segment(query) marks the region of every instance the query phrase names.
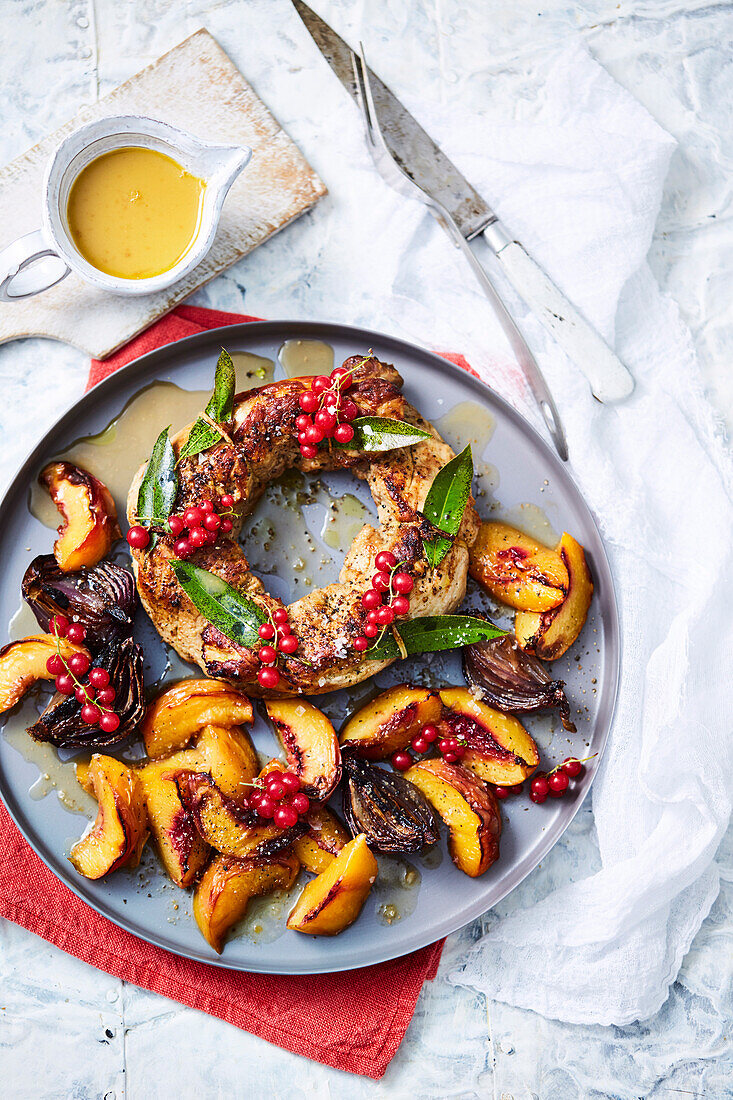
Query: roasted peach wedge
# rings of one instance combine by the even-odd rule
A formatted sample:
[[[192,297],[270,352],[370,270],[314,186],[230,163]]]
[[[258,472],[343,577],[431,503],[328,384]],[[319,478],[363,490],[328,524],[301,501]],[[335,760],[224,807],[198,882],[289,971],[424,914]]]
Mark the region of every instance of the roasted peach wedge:
[[[350,839],[350,835],[336,816],[326,807],[320,804],[313,804],[304,820],[308,831],[293,842],[292,849],[305,869],[317,875],[326,870]]]
[[[208,724],[227,727],[251,723],[253,719],[253,710],[250,698],[224,681],[213,679],[191,679],[174,684],[157,697],[148,708],[142,730],[146,751],[151,760],[159,758],[186,747],[193,737]]]
[[[57,461],[46,466],[39,476],[39,482],[47,489],[64,520],[58,529],[59,536],[54,546],[54,555],[61,570],[71,572],[87,567],[92,568],[108,554],[113,541],[121,537],[115,505],[111,494],[103,483],[81,468],[67,462]]]
[[[189,887],[204,868],[211,849],[201,836],[191,813],[182,803],[175,782],[165,776],[174,771],[200,767],[200,761],[194,750],[187,750],[161,761],[153,761],[137,769],[136,773],[141,783],[151,832],[157,844],[163,864],[169,876],[175,884],[181,887]]]
[[[518,643],[522,648],[544,660],[553,660],[562,656],[578,637],[585,623],[593,594],[594,586],[583,548],[571,535],[564,533],[557,549],[569,574],[569,586],[567,596],[560,606],[542,613],[518,612],[515,618],[515,633]]]
[[[315,935],[336,935],[350,925],[358,916],[377,876],[378,868],[376,860],[369,848],[364,834],[359,834],[356,838],[346,844],[325,870],[305,886],[287,921],[287,927],[292,930]]]
[[[401,684],[383,692],[357,711],[345,725],[340,738],[342,747],[347,745],[361,756],[371,760],[385,760],[397,750],[405,748],[413,737],[426,725],[437,723],[443,707],[438,694],[425,688]]]
[[[470,877],[479,877],[498,859],[501,828],[501,817],[495,796],[473,773],[460,765],[449,763],[441,759],[429,759],[417,763],[404,773],[405,778],[420,790],[443,820],[448,829],[450,855],[457,867]]]
[[[112,757],[96,754],[88,766],[87,779],[98,802],[97,818],[91,830],[72,847],[69,859],[79,873],[90,879],[97,879],[125,864],[135,866],[139,861],[142,849],[148,836],[147,815],[141,784],[132,769]]]
[[[40,679],[54,679],[54,675],[47,668],[47,660],[57,652],[57,638],[50,634],[39,634],[9,643],[0,650],[0,713],[13,707],[31,686]],[[64,638],[58,638],[58,648],[62,658],[67,659],[75,653],[90,654],[84,647],[73,643]]]
[[[168,777],[175,783],[181,802],[192,816],[199,833],[207,843],[221,853],[239,858],[258,857],[269,858],[290,845],[296,837],[305,832],[305,823],[299,823],[290,830],[282,830],[270,821],[262,820],[249,810],[244,810],[221,792],[208,774],[187,770],[169,773]]]
[[[539,765],[539,753],[536,743],[517,718],[494,709],[476,699],[467,688],[456,687],[441,690],[440,696],[445,708],[439,723],[441,734],[458,738],[466,747],[460,762],[485,781],[496,785],[509,786],[523,782]]]
[[[339,743],[334,728],[325,714],[314,706],[298,698],[277,700],[265,700],[265,708],[286,753],[287,765],[301,780],[301,788],[308,797],[320,801],[326,801],[334,791],[340,780],[342,770]]]
[[[481,524],[478,536],[469,550],[469,573],[489,593],[503,603],[520,610],[543,612],[558,606],[565,598],[569,584],[568,570],[559,553],[544,546],[517,529],[500,522],[486,522]]]
[[[202,769],[209,773],[222,794],[236,801],[240,801],[251,793],[251,787],[260,767],[255,749],[245,730],[235,727],[228,728],[208,723],[203,729],[196,743],[196,751],[201,761]]]
[[[299,863],[295,856],[289,853],[284,853],[272,860],[239,859],[224,855],[217,855],[208,866],[196,888],[193,901],[193,913],[200,930],[211,947],[218,953],[222,952],[226,936],[232,926],[244,917],[251,898],[279,889],[288,890],[296,879],[299,869]]]

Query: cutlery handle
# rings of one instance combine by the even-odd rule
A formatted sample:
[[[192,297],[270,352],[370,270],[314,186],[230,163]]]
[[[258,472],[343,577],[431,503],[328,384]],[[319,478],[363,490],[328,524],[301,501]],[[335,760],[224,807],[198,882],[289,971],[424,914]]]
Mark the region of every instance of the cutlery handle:
[[[547,330],[588,379],[594,396],[603,403],[618,401],[628,396],[634,389],[634,381],[630,373],[599,335],[562,293],[538,264],[533,260],[520,243],[510,239],[500,222],[496,222],[484,231],[484,238],[496,254],[513,286]]]

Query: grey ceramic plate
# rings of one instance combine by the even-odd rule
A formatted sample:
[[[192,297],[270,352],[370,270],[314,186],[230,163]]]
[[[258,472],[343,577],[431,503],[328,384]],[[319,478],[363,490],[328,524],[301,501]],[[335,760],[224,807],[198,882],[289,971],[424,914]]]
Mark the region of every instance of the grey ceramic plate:
[[[611,573],[596,523],[566,469],[536,432],[507,404],[474,377],[427,351],[368,330],[319,323],[266,322],[238,325],[190,337],[138,359],[96,387],[63,416],[27,458],[0,507],[0,554],[4,582],[0,599],[2,634],[19,605],[19,583],[32,556],[50,551],[51,535],[28,511],[29,487],[43,464],[80,436],[100,432],[141,388],[156,380],[168,380],[185,389],[210,389],[219,347],[259,354],[274,360],[283,341],[295,338],[324,340],[334,347],[336,362],[372,347],[377,356],[396,365],[405,379],[405,393],[431,421],[437,422],[456,449],[473,438],[464,413],[494,425],[489,442],[474,448],[479,477],[479,510],[535,527],[544,514],[555,532],[570,531],[585,547],[596,585],[592,613],[579,641],[552,671],[566,680],[579,733],[568,736],[552,716],[532,717],[526,723],[540,745],[545,767],[570,755],[600,757],[612,717],[619,669],[618,624]],[[94,883],[77,876],[67,859],[70,843],[84,831],[85,819],[68,811],[53,791],[39,800],[28,793],[39,775],[37,764],[27,760],[5,736],[0,736],[0,793],[20,830],[44,862],[80,897],[112,921],[145,940],[186,957],[234,969],[291,974],[347,970],[403,955],[454,931],[492,907],[531,872],[568,827],[590,785],[594,766],[566,797],[535,807],[525,794],[502,803],[504,822],[500,859],[481,879],[469,879],[452,865],[442,840],[437,856],[411,861],[422,877],[419,888],[402,888],[404,866],[384,865],[394,882],[373,893],[356,923],[334,939],[308,937],[283,931],[288,904],[281,904],[279,914],[250,919],[245,932],[229,942],[221,958],[208,948],[190,915],[190,896],[167,883],[151,852],[137,873],[121,872]],[[379,689],[407,678],[428,683],[463,683],[457,654],[410,659],[378,677]],[[153,680],[163,668],[166,652],[148,623],[141,621],[138,636],[145,646],[147,672]],[[316,541],[326,509],[316,502],[302,507],[303,524],[310,527]],[[257,748],[274,755],[277,746],[261,716],[253,729]],[[329,483],[334,497],[349,492],[363,495],[363,486],[345,474]],[[319,698],[335,718],[355,703],[344,694]],[[329,550],[316,583],[335,578],[341,555]],[[394,905],[399,917],[386,924],[379,910],[386,903]],[[482,602],[474,591],[466,606]],[[258,921],[264,931],[252,932]],[[275,577],[265,578],[276,589]]]

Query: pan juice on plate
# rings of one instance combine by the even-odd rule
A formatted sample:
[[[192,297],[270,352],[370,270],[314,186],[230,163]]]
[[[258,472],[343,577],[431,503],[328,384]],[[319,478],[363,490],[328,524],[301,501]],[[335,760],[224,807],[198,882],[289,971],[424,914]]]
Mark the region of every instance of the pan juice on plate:
[[[69,230],[77,249],[88,262],[100,271],[119,278],[142,279],[158,275],[173,268],[188,250],[198,232],[205,186],[204,181],[188,172],[172,158],[156,150],[142,147],[125,147],[103,154],[92,161],[81,171],[71,187],[67,208]]]

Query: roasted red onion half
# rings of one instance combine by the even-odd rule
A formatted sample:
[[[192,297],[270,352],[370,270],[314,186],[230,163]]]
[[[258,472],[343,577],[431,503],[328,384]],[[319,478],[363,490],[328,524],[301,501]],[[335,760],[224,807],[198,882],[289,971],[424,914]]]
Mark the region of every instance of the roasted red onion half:
[[[92,568],[66,573],[61,570],[52,554],[37,556],[27,568],[22,584],[22,594],[43,630],[47,632],[52,616],[59,614],[85,626],[87,631],[86,643],[94,652],[132,634],[133,621],[137,605],[137,596],[133,576],[128,569],[108,561],[102,561]]]
[[[386,853],[404,853],[417,852],[437,841],[439,837],[438,823],[432,808],[420,791],[402,776],[374,765],[346,751],[342,756],[345,781],[343,792],[343,811],[353,835],[364,833],[370,847]]]
[[[521,713],[557,708],[564,728],[572,733],[577,729],[570,718],[570,706],[563,690],[564,680],[552,680],[544,666],[537,658],[521,649],[512,635],[508,634],[498,638],[473,644],[463,648],[463,669],[466,680],[470,687],[478,690],[482,701],[500,711]]]

